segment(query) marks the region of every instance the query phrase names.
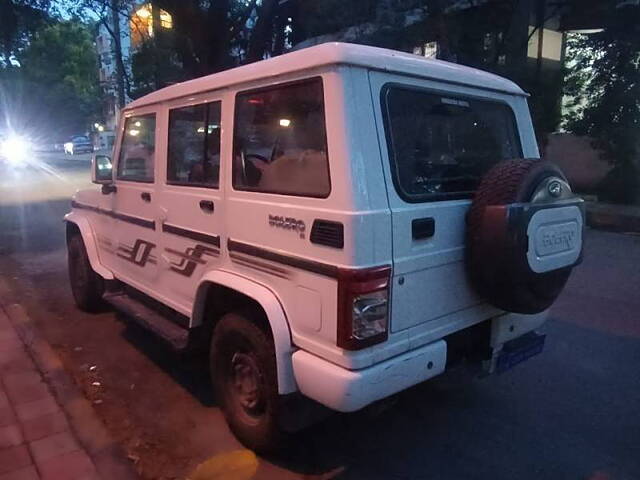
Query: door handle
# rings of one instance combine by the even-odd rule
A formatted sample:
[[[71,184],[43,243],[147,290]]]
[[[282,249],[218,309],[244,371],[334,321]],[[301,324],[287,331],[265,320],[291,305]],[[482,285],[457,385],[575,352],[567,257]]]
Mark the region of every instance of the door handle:
[[[146,202],[150,202],[151,200],[151,194],[148,192],[142,192],[140,195],[141,199]]]
[[[414,240],[417,240],[432,237],[435,233],[435,219],[432,217],[426,217],[428,218],[413,219],[412,224],[412,236]]]
[[[214,205],[213,201],[207,200],[201,200],[199,203],[200,209],[206,213],[213,213],[214,211]]]
[[[107,195],[113,193],[115,193],[117,190],[116,186],[112,184],[103,184],[101,188],[101,190],[102,194]]]

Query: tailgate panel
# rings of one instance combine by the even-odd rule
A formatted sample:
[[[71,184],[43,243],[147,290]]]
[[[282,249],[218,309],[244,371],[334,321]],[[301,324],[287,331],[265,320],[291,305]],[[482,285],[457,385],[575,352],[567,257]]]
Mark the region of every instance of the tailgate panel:
[[[430,321],[451,313],[469,308],[482,303],[481,298],[477,296],[468,283],[462,262],[455,262],[402,275],[404,281],[401,286],[398,278],[394,283],[392,294],[392,314],[391,331],[396,332]]]

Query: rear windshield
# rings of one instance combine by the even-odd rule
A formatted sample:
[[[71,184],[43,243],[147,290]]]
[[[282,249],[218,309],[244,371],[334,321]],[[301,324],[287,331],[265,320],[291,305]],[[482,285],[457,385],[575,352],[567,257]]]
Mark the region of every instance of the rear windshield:
[[[493,165],[503,159],[518,158],[522,156],[514,115],[509,106],[498,102],[446,95],[414,88],[397,86],[386,86],[382,93],[384,120],[390,158],[396,189],[405,200],[412,202],[469,197],[476,189],[482,175]]]

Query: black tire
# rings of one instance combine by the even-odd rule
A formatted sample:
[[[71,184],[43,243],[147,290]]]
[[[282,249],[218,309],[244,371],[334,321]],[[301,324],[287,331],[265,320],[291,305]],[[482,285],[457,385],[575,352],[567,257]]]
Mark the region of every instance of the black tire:
[[[486,246],[484,215],[486,207],[530,202],[537,187],[547,178],[556,177],[566,182],[566,178],[560,169],[552,163],[536,159],[516,160],[504,160],[489,170],[480,183],[467,216],[467,265],[471,280],[479,294],[495,306],[507,311],[530,314],[540,312],[549,307],[561,292],[571,272],[571,267],[538,274],[524,268],[516,269],[514,263],[498,245]],[[527,250],[514,253],[516,258],[525,259]]]
[[[80,234],[76,234],[69,239],[68,246],[68,267],[70,283],[72,292],[76,305],[82,310],[88,312],[95,312],[99,311],[103,308],[104,304],[102,297],[104,292],[104,279],[94,271],[91,266],[88,258],[83,240]]]
[[[483,177],[474,197],[472,205],[469,211],[467,222],[470,235],[473,236],[477,228],[481,226],[481,218],[484,208],[491,205],[506,205],[511,203],[528,202],[539,184],[548,177],[555,176],[566,181],[564,174],[557,166],[549,162],[536,159],[507,160],[499,163],[489,170]]]
[[[284,439],[284,434],[280,427],[280,397],[278,393],[275,350],[273,342],[269,334],[254,323],[255,314],[251,312],[225,314],[220,320],[213,331],[210,358],[210,366],[215,393],[230,429],[245,446],[259,453],[273,452],[278,449]]]

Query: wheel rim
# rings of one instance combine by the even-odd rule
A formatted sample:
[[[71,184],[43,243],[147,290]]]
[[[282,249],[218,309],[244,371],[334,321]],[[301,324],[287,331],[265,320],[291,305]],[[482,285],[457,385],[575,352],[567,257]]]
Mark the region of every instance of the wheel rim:
[[[247,415],[254,418],[258,417],[264,413],[264,397],[261,386],[262,378],[258,365],[253,355],[241,352],[235,352],[231,360],[229,381],[231,393],[235,401]]]

